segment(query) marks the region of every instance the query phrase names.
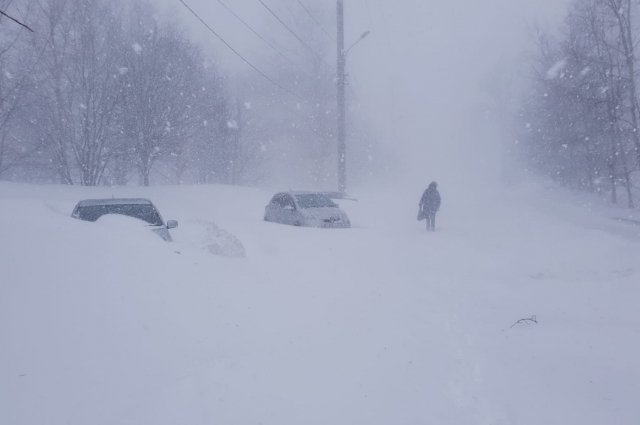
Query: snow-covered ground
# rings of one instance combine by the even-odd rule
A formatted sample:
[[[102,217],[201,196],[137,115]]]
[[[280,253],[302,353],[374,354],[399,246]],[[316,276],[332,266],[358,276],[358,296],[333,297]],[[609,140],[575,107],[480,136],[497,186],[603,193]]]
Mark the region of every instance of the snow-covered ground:
[[[359,201],[340,201],[355,227],[342,231],[290,227],[261,221],[271,191],[220,186],[131,188],[90,188],[0,184],[0,425],[165,425],[256,424],[274,425],[557,424],[637,424],[640,416],[640,229],[563,203],[559,196],[528,188],[456,196],[457,191],[442,185],[443,203],[436,233],[427,233],[414,217],[421,188],[356,193]],[[172,231],[175,243],[166,243],[152,233],[116,219],[89,223],[68,217],[79,198],[138,196],[151,198],[166,219],[178,219],[181,226]]]

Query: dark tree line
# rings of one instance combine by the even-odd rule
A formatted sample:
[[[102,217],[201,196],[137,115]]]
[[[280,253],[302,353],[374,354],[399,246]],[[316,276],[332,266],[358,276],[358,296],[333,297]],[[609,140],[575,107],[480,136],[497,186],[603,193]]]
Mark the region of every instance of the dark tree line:
[[[228,79],[216,65],[218,60],[232,61],[233,55],[215,39],[204,45],[196,45],[175,23],[158,18],[162,15],[149,1],[103,0],[0,0],[0,6],[33,29],[33,33],[0,17],[0,179],[6,180],[88,185],[107,185],[193,182],[202,183],[253,184],[268,180],[293,186],[313,185],[333,188],[337,175],[335,57],[335,41],[322,25],[330,28],[335,19],[334,8],[308,4],[306,9],[284,2],[272,2],[272,7],[286,25],[305,41],[304,45],[267,12],[251,23],[263,39],[247,30],[243,42],[235,45],[286,90],[282,90],[243,64]],[[358,116],[350,112],[350,149],[370,158],[372,142],[357,124]],[[235,17],[219,7],[220,16],[206,15],[207,19],[229,20]],[[369,161],[350,162],[366,173]],[[203,46],[216,48],[215,53],[202,51]]]
[[[637,69],[638,26],[640,22],[640,5],[630,0],[576,0],[572,5],[561,36],[553,38],[539,33],[533,69],[533,86],[527,97],[521,116],[523,129],[519,137],[524,153],[534,168],[563,184],[583,190],[609,193],[613,203],[618,203],[621,190],[629,207],[633,207],[640,177],[640,111],[637,89],[638,78]]]
[[[39,0],[21,2],[22,8],[13,7],[23,13],[34,33],[0,20],[0,177],[29,181],[56,181],[68,184],[94,185],[103,184],[124,184],[137,176],[141,184],[148,185],[153,171],[157,168],[170,175],[165,180],[180,182],[189,170],[192,181],[214,181],[223,171],[217,162],[205,160],[231,141],[226,125],[229,116],[227,95],[223,78],[214,66],[204,58],[198,47],[173,24],[159,21],[155,10],[150,3],[98,0]]]

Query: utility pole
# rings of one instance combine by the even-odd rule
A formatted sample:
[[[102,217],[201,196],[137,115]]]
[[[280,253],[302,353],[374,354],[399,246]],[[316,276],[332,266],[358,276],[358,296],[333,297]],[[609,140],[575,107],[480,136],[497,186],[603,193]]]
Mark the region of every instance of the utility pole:
[[[337,0],[337,95],[337,143],[338,165],[338,191],[342,193],[346,192],[346,120],[345,97],[345,77],[346,55],[344,48],[344,7],[343,0]]]

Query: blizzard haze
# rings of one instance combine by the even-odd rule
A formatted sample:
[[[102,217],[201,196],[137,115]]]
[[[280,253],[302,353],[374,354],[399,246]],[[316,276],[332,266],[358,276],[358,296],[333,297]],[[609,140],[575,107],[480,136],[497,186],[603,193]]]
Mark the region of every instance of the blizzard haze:
[[[388,144],[402,147],[403,156],[399,158],[402,170],[412,170],[407,177],[425,180],[432,175],[447,179],[477,180],[478,175],[496,177],[499,135],[491,131],[503,123],[487,123],[485,111],[491,103],[493,94],[486,89],[487,81],[512,80],[524,52],[529,46],[532,25],[537,21],[552,22],[559,20],[563,13],[562,1],[517,1],[505,0],[444,2],[418,1],[384,2],[374,0],[366,2],[350,1],[350,16],[358,16],[360,4],[365,3],[365,20],[359,23],[360,28],[373,27],[371,39],[359,46],[363,51],[354,53],[352,72],[357,76],[358,92],[373,109],[374,122]],[[391,105],[391,114],[385,114],[386,105]]]
[[[433,179],[451,181],[483,182],[483,178],[496,179],[501,168],[500,159],[501,129],[508,117],[487,115],[486,111],[493,107],[497,94],[486,87],[496,85],[514,96],[520,84],[527,83],[522,64],[532,46],[534,27],[554,28],[563,20],[567,0],[542,0],[434,1],[404,0],[392,2],[376,0],[345,0],[345,43],[347,47],[365,31],[372,32],[350,52],[347,59],[347,73],[350,86],[347,95],[354,103],[350,108],[352,144],[360,143],[360,122],[369,128],[365,136],[382,145],[377,154],[385,157],[383,164],[393,170],[390,174],[382,174],[382,180],[408,184],[416,180],[422,185]],[[247,54],[264,59],[266,47],[235,20],[215,1],[194,0],[188,3]],[[255,0],[237,0],[227,3],[259,29],[283,44],[291,43],[290,36]],[[223,65],[236,72],[245,72],[248,67],[224,47],[189,14],[170,1],[163,0],[169,9],[179,11],[183,23],[193,30],[204,44],[213,47]],[[335,33],[335,1],[321,0],[306,2],[324,13],[318,15],[325,30]],[[328,64],[335,66],[335,47],[332,40],[324,39]],[[272,2],[275,10],[285,12],[299,6],[293,1]],[[259,63],[268,70],[269,60]],[[281,117],[283,124],[291,119],[285,115]],[[360,158],[350,157],[357,165]],[[288,99],[282,101],[296,103],[295,99]],[[356,182],[362,181],[355,175]]]
[[[0,425],[636,425],[640,416],[640,285],[640,212],[617,202],[625,196],[639,198],[638,163],[633,155],[627,97],[618,109],[623,141],[554,131],[600,123],[559,95],[553,88],[596,77],[595,66],[577,66],[555,50],[539,61],[541,78],[530,88],[537,96],[521,99],[529,75],[533,27],[561,33],[569,0],[345,0],[346,47],[371,30],[347,55],[347,191],[337,189],[335,0],[0,0],[0,9],[27,23],[34,33],[12,21],[0,20],[0,391]],[[91,222],[72,212],[77,205],[141,206],[153,212],[145,197],[156,206],[166,225],[116,214],[106,214]],[[524,129],[523,143],[536,161],[516,161],[507,148],[520,136],[514,128]],[[293,201],[299,190],[323,190],[338,206],[312,193],[318,204],[309,208]],[[420,197],[431,180],[438,180],[442,203],[431,188],[419,212]],[[230,45],[226,46],[185,8],[184,2]],[[584,85],[586,93],[607,94],[609,86]],[[606,155],[585,156],[584,145]],[[436,219],[433,227],[419,219],[425,214]]]

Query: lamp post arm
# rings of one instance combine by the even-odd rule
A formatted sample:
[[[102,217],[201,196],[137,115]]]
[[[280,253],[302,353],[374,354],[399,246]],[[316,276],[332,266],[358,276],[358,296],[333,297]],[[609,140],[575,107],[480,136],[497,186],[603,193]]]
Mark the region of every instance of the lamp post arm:
[[[354,47],[371,33],[370,32],[369,29],[362,34],[360,36],[352,45],[342,52],[345,57],[353,47]]]

